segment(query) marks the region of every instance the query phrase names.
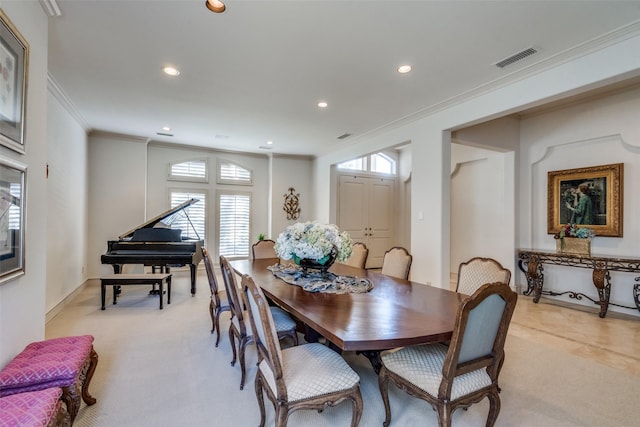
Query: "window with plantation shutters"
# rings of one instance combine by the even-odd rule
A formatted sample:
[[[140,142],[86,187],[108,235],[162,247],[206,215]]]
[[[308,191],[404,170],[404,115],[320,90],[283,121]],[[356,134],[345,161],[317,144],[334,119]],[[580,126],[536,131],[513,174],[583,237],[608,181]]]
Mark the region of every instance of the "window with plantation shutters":
[[[231,162],[225,161],[220,161],[218,165],[218,183],[226,184],[245,185],[252,185],[252,172],[249,170]]]
[[[245,194],[221,192],[218,194],[219,228],[218,234],[219,240],[219,254],[228,257],[248,257],[249,253],[250,233],[250,217],[251,201],[250,194],[246,193]]]
[[[198,182],[208,182],[208,174],[207,161],[203,159],[195,160],[170,164],[169,179],[172,180]]]
[[[201,192],[182,191],[178,190],[171,190],[170,199],[171,209],[193,198],[200,200],[183,210],[188,216],[181,214],[177,214],[169,226],[173,229],[178,229],[182,230],[182,238],[205,240],[206,202],[206,194]]]

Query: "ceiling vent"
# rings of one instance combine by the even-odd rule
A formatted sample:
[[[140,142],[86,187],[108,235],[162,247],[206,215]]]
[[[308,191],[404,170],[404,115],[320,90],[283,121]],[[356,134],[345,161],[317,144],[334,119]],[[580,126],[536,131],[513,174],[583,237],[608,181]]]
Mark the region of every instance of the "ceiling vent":
[[[271,150],[272,148],[272,146],[266,145],[262,145],[258,147],[260,148],[258,149],[267,150]]]
[[[338,140],[343,140],[351,136],[353,134],[347,133],[345,133],[337,137]]]
[[[162,136],[172,137],[175,135],[168,133],[164,133],[158,132],[157,135]]]
[[[500,68],[505,68],[505,67],[523,59],[539,52],[535,47],[530,47],[510,56],[494,64],[495,65]]]

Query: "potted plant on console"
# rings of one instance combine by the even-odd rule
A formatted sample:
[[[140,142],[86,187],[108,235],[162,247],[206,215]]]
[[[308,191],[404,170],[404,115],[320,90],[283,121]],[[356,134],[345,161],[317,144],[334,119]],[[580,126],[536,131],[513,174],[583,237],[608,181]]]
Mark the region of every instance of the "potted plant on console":
[[[556,252],[569,254],[590,256],[590,247],[591,239],[596,236],[595,230],[585,227],[580,227],[574,224],[568,224],[562,227],[554,236],[556,240]]]

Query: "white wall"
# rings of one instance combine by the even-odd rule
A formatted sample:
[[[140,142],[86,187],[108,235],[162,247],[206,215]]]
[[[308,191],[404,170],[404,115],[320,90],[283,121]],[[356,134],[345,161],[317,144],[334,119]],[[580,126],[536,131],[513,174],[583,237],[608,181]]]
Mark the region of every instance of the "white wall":
[[[146,141],[138,138],[110,134],[96,133],[90,135],[88,151],[88,173],[89,177],[88,192],[88,225],[89,233],[87,245],[87,277],[96,278],[113,272],[113,266],[101,264],[101,255],[107,251],[107,240],[118,240],[118,236],[145,222],[146,216],[146,175],[147,153]],[[125,272],[130,270],[131,266],[125,266]]]
[[[640,108],[640,86],[604,98],[581,103],[523,119],[521,123],[521,140],[522,144],[520,202],[522,209],[519,242],[520,247],[555,250],[555,240],[547,232],[547,172],[551,171],[616,163],[624,163],[624,176],[623,237],[597,237],[592,240],[592,253],[613,256],[639,257],[638,244],[640,240],[640,221],[637,213],[640,209],[640,130],[638,123]],[[572,290],[596,297],[597,292],[592,283],[590,270],[544,265],[545,289],[560,291]],[[636,274],[613,272],[611,276],[611,302],[633,307],[632,288]],[[612,306],[609,310],[638,315],[637,309],[629,310]],[[577,301],[566,296],[562,298],[570,302],[594,306],[589,300]],[[526,284],[523,274],[519,271],[517,279],[521,283]]]
[[[511,153],[503,153],[452,143],[451,208],[451,259],[450,272],[457,273],[459,264],[477,256],[494,258],[513,273],[515,264],[513,254],[514,237],[513,186],[504,183],[513,183],[513,163],[508,160],[513,157]]]
[[[88,192],[87,169],[87,138],[85,130],[56,97],[56,92],[50,81],[47,106],[48,174],[46,193],[48,214],[46,220],[47,224],[46,267],[46,308],[48,312],[76,290],[86,279],[86,264],[88,228],[87,219],[87,200]]]
[[[313,162],[310,158],[298,158],[287,156],[273,156],[272,161],[272,225],[270,238],[276,240],[278,236],[287,226],[297,222],[313,221],[315,212],[313,205],[314,201],[313,195],[312,176],[311,174]],[[299,201],[301,210],[299,219],[295,220],[287,220],[286,213],[283,209],[284,197],[290,187],[295,188],[295,192],[300,194]]]
[[[0,367],[4,365],[30,342],[43,339],[46,307],[45,293],[46,281],[47,216],[47,200],[45,174],[47,156],[47,18],[39,3],[35,1],[22,1],[18,2],[2,2],[2,9],[29,44],[30,50],[26,107],[25,154],[21,155],[0,146],[0,155],[27,165],[25,217],[25,275],[0,286]]]
[[[513,273],[515,269],[513,250],[515,242],[515,190],[517,179],[514,160],[518,157],[520,138],[520,123],[517,118],[505,117],[458,130],[454,134],[455,142],[451,148],[451,169],[452,173],[451,204],[451,251],[450,272],[457,273],[459,264],[475,256],[490,257],[496,259]]]
[[[402,246],[410,249],[412,240],[411,235],[411,177],[412,155],[411,147],[407,146],[399,150],[398,157],[398,183],[399,195],[398,202],[401,207],[399,214],[399,237]]]
[[[424,283],[429,282],[436,286],[448,287],[450,264],[450,217],[449,213],[450,197],[450,153],[449,149],[450,129],[459,129],[507,115],[531,106],[537,105],[640,74],[640,56],[634,53],[640,51],[640,35],[636,34],[579,57],[567,60],[560,65],[517,80],[513,83],[484,88],[486,92],[454,105],[434,107],[429,115],[409,123],[402,121],[391,125],[373,134],[354,139],[346,148],[318,158],[315,170],[316,206],[319,219],[329,218],[329,210],[319,202],[330,199],[329,176],[331,165],[356,156],[408,141],[412,144],[412,252],[415,261],[411,271],[413,280]],[[419,220],[421,212],[426,220]]]

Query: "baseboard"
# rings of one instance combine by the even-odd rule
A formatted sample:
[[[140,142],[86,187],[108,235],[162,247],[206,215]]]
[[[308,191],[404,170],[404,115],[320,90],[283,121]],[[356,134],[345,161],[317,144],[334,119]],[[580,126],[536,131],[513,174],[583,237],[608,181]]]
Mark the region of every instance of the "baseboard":
[[[91,279],[89,279],[79,286],[66,297],[47,312],[45,316],[45,324],[47,323],[63,310],[66,305],[78,294],[88,285]]]
[[[573,303],[556,299],[551,297],[547,297],[543,295],[540,299],[540,303],[544,303],[558,306],[566,308],[590,313],[596,315],[599,313],[599,308],[587,306],[580,304]],[[625,320],[631,320],[638,321],[640,317],[629,314],[619,312],[608,309],[606,316],[608,318],[613,318]],[[519,295],[521,296],[526,298],[525,296]],[[532,299],[531,295],[530,297]]]

